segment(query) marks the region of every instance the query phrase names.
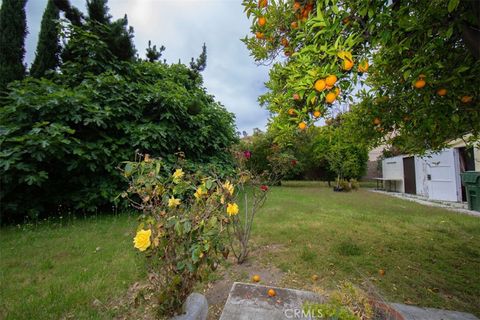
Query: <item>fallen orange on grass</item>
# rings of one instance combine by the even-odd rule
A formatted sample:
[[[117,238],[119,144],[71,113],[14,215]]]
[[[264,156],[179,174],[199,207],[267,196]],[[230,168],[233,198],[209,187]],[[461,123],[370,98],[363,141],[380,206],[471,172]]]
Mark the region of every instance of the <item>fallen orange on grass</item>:
[[[414,85],[416,87],[414,88],[420,89],[424,87],[425,87],[426,83],[426,81],[422,78],[421,78],[417,80]]]
[[[461,102],[466,104],[471,102],[473,99],[473,97],[471,96],[466,95],[461,97]]]
[[[259,275],[255,275],[252,277],[252,281],[255,282],[259,282],[261,280]]]
[[[385,270],[383,269],[379,269],[379,274],[382,276],[386,275],[385,274]]]
[[[441,88],[437,90],[437,94],[440,96],[445,96],[447,93],[447,89],[443,88]]]
[[[272,297],[276,296],[276,293],[274,289],[269,289],[267,293],[268,295],[268,296]]]

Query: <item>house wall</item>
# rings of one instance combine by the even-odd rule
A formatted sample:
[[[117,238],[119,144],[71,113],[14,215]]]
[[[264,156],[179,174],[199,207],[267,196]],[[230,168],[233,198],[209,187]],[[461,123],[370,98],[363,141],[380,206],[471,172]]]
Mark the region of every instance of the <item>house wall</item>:
[[[395,157],[387,158],[383,159],[382,163],[383,177],[385,179],[401,179],[402,181],[397,181],[397,191],[404,193],[404,185],[403,181],[404,177],[403,164],[403,156],[397,156]]]

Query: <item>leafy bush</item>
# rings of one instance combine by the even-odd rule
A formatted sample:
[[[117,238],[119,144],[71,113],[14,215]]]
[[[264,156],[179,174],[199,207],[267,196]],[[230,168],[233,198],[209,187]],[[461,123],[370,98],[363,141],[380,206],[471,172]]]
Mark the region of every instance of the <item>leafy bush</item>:
[[[142,161],[125,163],[123,174],[130,181],[128,191],[122,194],[130,200],[134,207],[142,211],[134,243],[135,247],[148,258],[150,277],[158,291],[158,302],[160,315],[172,315],[178,311],[186,298],[192,291],[193,287],[205,268],[215,269],[225,249],[222,234],[229,222],[229,216],[235,216],[238,212],[238,206],[233,202],[234,186],[228,181],[222,182],[215,178],[188,172],[184,172],[182,168],[170,169],[160,160],[147,157]]]
[[[66,32],[69,37],[69,51],[73,58],[61,66],[61,72],[51,75],[49,79],[38,79],[28,78],[13,85],[9,94],[0,104],[0,160],[2,216],[3,222],[22,219],[26,216],[33,217],[50,215],[62,208],[70,208],[77,211],[90,212],[113,205],[113,199],[126,187],[116,167],[123,161],[134,158],[135,150],[163,158],[166,164],[175,162],[171,155],[181,150],[193,164],[205,164],[212,163],[227,167],[232,163],[229,153],[224,151],[237,140],[234,129],[234,116],[208,94],[202,86],[202,76],[181,63],[171,65],[141,61],[130,62],[120,61],[110,52],[105,42],[87,28],[70,26]],[[98,24],[95,28],[109,28]]]

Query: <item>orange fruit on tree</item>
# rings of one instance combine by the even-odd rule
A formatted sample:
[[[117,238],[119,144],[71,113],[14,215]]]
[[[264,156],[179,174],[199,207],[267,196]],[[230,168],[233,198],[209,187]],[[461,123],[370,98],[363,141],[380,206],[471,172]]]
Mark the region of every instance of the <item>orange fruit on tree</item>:
[[[259,8],[263,8],[267,6],[268,2],[268,0],[259,0],[258,2],[258,6]]]
[[[342,66],[343,70],[348,71],[352,69],[354,64],[353,61],[352,61],[348,59],[344,59],[343,62]]]
[[[317,110],[313,112],[313,114],[315,118],[319,118],[321,116],[321,112]]]
[[[285,38],[282,38],[281,40],[281,44],[285,47],[287,47],[289,45],[289,41]]]
[[[301,5],[298,1],[295,1],[293,7],[294,11],[298,11],[296,10],[300,9]]]
[[[316,81],[314,85],[315,90],[319,91],[320,92],[324,90],[326,86],[326,81],[324,79],[320,79]]]
[[[288,110],[288,114],[292,116],[295,115],[295,109],[291,108]]]
[[[377,117],[375,118],[374,118],[373,122],[375,125],[379,125],[381,123],[381,119]]]
[[[291,28],[294,29],[298,28],[298,23],[295,21],[291,23]]]
[[[447,93],[447,89],[443,88],[441,88],[437,90],[437,94],[440,96],[445,96]]]
[[[425,87],[426,83],[424,79],[422,78],[421,78],[417,80],[414,85],[416,87],[414,88],[420,89],[424,87]]]
[[[300,122],[298,125],[299,129],[301,130],[305,130],[307,126],[308,125],[304,122]]]
[[[256,38],[259,39],[264,39],[264,33],[260,32],[256,32]]]
[[[336,75],[328,75],[325,80],[326,85],[329,86],[334,86],[338,79],[337,79]]]
[[[253,282],[259,282],[261,280],[259,275],[254,275],[252,278]]]
[[[263,17],[259,17],[258,20],[258,22],[257,22],[260,27],[261,25],[261,27],[265,25],[266,23],[266,18],[262,16]]]
[[[461,102],[466,104],[471,102],[473,99],[473,97],[471,96],[466,95],[461,97]]]
[[[331,104],[335,101],[337,97],[335,93],[334,92],[330,92],[326,95],[326,99],[325,97],[327,103]]]
[[[367,72],[369,67],[368,61],[364,60],[366,61],[361,62],[358,67],[358,72],[363,73]]]
[[[276,296],[276,293],[274,289],[269,289],[267,293],[269,295],[267,296],[274,297]]]
[[[300,100],[300,95],[298,93],[294,93],[293,95],[293,99],[297,101]]]

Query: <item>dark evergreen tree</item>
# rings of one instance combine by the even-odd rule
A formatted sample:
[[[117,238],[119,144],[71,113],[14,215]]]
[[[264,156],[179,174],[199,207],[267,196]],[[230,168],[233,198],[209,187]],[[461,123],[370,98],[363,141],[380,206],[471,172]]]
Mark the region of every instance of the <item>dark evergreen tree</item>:
[[[78,26],[82,25],[83,14],[75,7],[71,6],[70,1],[68,0],[53,0],[54,3],[59,10],[65,13],[65,17],[74,25]]]
[[[56,21],[59,19],[59,9],[54,5],[53,0],[49,0],[45,11],[42,18],[41,27],[37,47],[36,56],[29,73],[34,77],[39,78],[45,75],[46,70],[54,70],[59,64],[59,57],[61,49],[59,37],[59,32]]]
[[[110,34],[105,35],[105,41],[108,45],[111,52],[121,60],[126,60],[130,61],[135,59],[136,51],[133,41],[134,35],[134,31],[132,26],[128,27],[128,19],[126,14],[123,18],[119,19],[109,24],[112,26]]]
[[[148,43],[148,47],[146,50],[146,56],[148,61],[151,62],[156,62],[160,59],[165,48],[163,45],[158,49],[157,48],[155,44],[152,48],[151,46],[151,42],[150,39]]]
[[[4,92],[9,82],[22,79],[25,75],[25,68],[23,61],[25,54],[24,42],[27,32],[25,8],[26,0],[3,0],[0,10],[0,92]]]
[[[204,71],[206,67],[207,59],[206,47],[205,42],[202,47],[202,52],[195,62],[194,58],[191,59],[190,66],[193,71],[200,72]]]
[[[106,24],[110,23],[111,17],[108,12],[109,12],[109,9],[107,5],[107,0],[87,0],[87,7],[89,19],[98,22],[102,24]]]

